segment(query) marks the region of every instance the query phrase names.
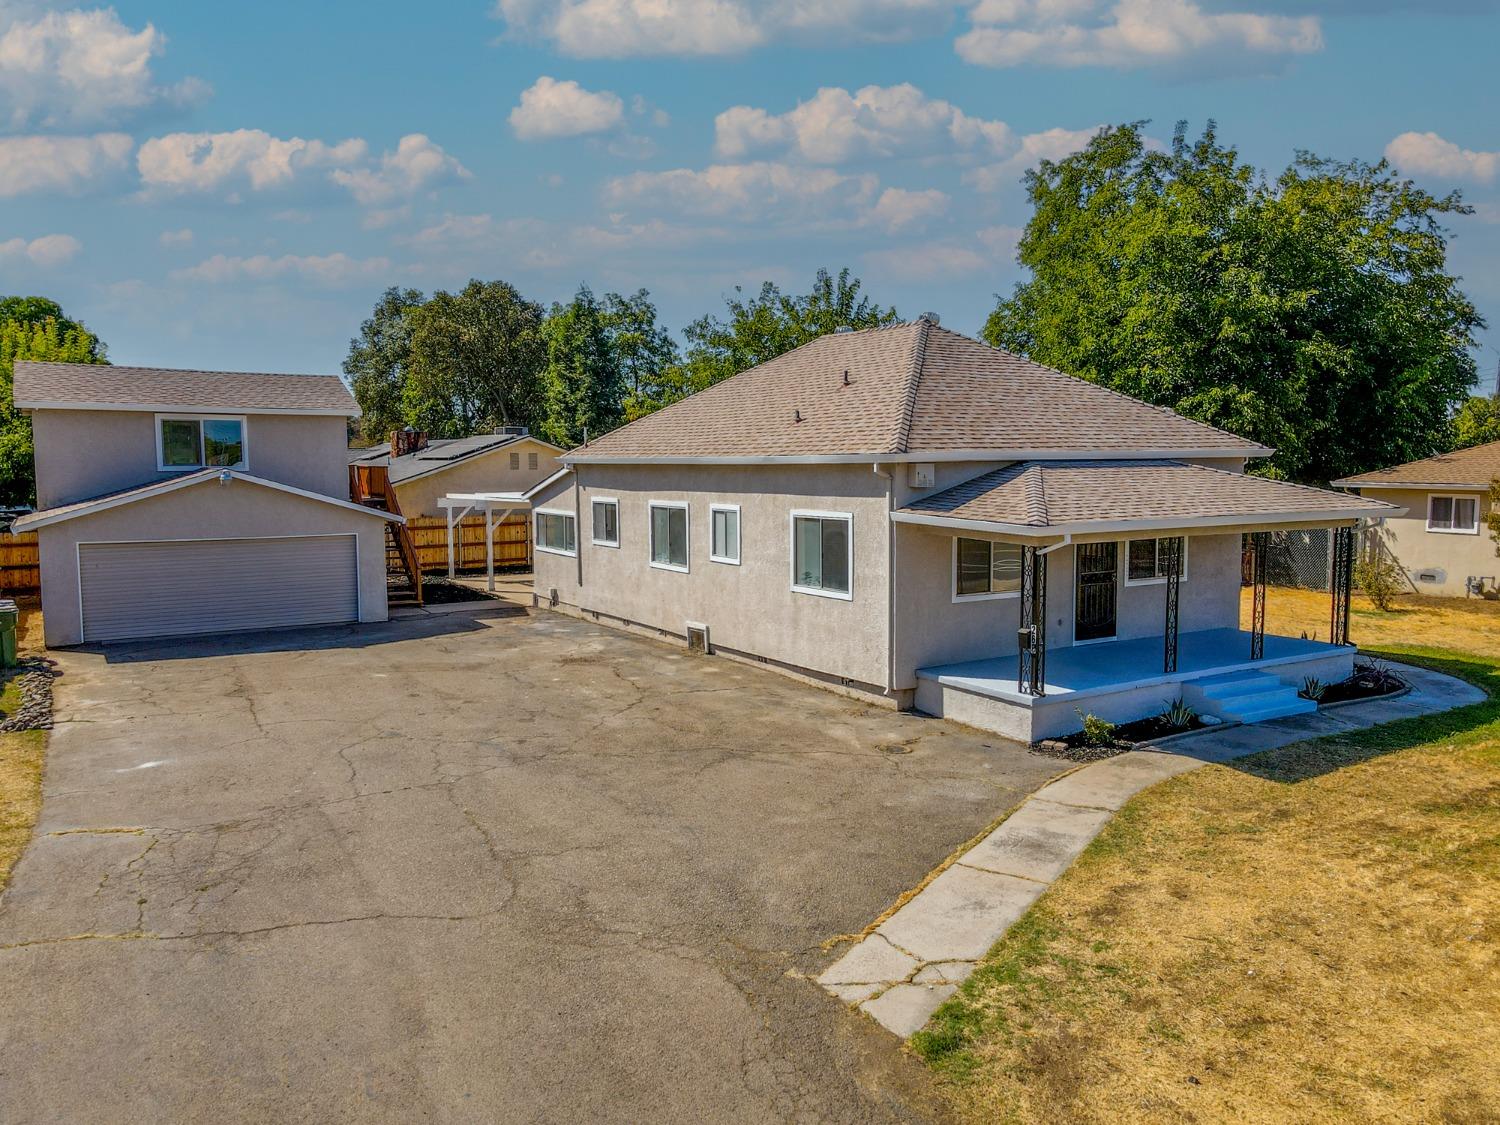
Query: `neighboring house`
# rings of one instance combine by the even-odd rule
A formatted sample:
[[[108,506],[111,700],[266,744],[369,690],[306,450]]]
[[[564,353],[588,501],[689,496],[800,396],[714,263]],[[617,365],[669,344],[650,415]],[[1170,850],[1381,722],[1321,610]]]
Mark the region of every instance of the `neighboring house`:
[[[1500,475],[1500,442],[1493,442],[1335,481],[1335,485],[1353,490],[1362,496],[1406,507],[1405,514],[1388,516],[1372,527],[1372,535],[1403,568],[1417,592],[1454,597],[1495,591],[1500,582],[1500,560],[1485,521],[1490,509],[1489,488]]]
[[[357,467],[386,467],[402,514],[409,518],[442,518],[445,514],[438,501],[449,493],[486,492],[522,492],[559,470],[562,449],[528,434],[524,428],[514,427],[493,433],[455,439],[429,439],[426,434],[407,430],[395,435],[399,448],[411,450],[391,457],[391,443],[348,451],[349,463]]]
[[[1245,462],[1272,450],[952,333],[928,317],[909,324],[828,335],[563,455],[568,471],[533,490],[536,601],[606,622],[687,640],[905,708],[914,707],[1027,740],[1077,729],[1080,710],[1123,721],[1155,713],[1179,693],[1222,718],[1250,720],[1312,708],[1295,693],[1303,675],[1335,680],[1350,673],[1346,602],[1331,605],[1332,643],[1279,637],[1240,628],[1241,535],[1266,529],[1337,527],[1343,545],[1359,517],[1393,513],[1390,505],[1242,474]],[[1348,551],[1335,590],[1348,597]]]
[[[401,519],[348,501],[346,426],[359,408],[337,377],[227,373],[65,363],[17,362],[14,373],[14,405],[31,416],[39,510],[16,521],[15,531],[37,531],[46,642],[49,646],[272,627],[386,619],[386,525]]]

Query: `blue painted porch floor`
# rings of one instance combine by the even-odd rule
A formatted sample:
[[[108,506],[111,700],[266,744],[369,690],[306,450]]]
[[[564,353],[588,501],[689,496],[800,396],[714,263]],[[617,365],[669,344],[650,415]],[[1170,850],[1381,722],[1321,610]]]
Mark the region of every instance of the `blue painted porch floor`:
[[[1240,669],[1274,669],[1277,665],[1351,652],[1349,648],[1316,641],[1266,634],[1263,660],[1250,661],[1251,633],[1229,628],[1182,633],[1179,637],[1178,670],[1173,674],[1162,673],[1164,639],[1160,636],[1049,649],[1046,655],[1046,701],[1055,702],[1058,696],[1112,692],[1164,683],[1177,683]],[[1017,691],[1017,656],[1011,655],[918,669],[917,676],[960,689],[1030,705],[1035,698]]]

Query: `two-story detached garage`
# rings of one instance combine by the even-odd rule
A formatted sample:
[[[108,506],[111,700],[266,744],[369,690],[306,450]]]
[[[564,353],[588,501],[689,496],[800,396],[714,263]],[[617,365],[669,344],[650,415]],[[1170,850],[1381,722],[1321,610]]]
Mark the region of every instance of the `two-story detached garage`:
[[[337,377],[208,372],[81,364],[17,362],[14,377],[14,404],[32,417],[39,510],[15,522],[16,531],[37,530],[46,642],[53,646],[126,639],[386,619],[385,523],[400,517],[348,502],[346,430],[358,406]]]
[[[861,694],[1030,740],[1077,728],[1079,710],[1122,721],[1156,712],[1179,694],[1224,718],[1267,718],[1312,707],[1296,690],[1303,676],[1340,680],[1352,667],[1347,615],[1350,551],[1342,551],[1327,641],[1265,635],[1263,581],[1251,629],[1240,630],[1241,536],[1263,546],[1266,528],[1335,527],[1345,549],[1358,517],[1399,513],[1388,504],[1244,474],[1245,462],[1272,452],[1250,441],[981,344],[924,319],[912,323],[825,336],[563,455],[568,471],[533,489],[537,601],[611,623],[689,639],[701,626],[713,651],[763,662]]]

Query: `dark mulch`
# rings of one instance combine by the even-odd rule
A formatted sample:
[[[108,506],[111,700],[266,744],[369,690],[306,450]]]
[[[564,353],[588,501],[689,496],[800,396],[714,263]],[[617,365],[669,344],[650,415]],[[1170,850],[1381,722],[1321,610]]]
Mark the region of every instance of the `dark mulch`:
[[[1188,726],[1178,726],[1157,715],[1115,726],[1112,741],[1102,744],[1089,743],[1082,731],[1056,739],[1043,741],[1032,747],[1033,751],[1048,756],[1076,762],[1088,762],[1100,760],[1131,750],[1137,745],[1208,726],[1196,715]]]
[[[1327,686],[1318,700],[1320,705],[1383,697],[1402,691],[1407,686],[1404,680],[1381,665],[1375,664],[1356,663],[1354,675],[1343,681]]]
[[[442,579],[425,579],[423,583],[423,596],[425,605],[446,604],[483,600],[498,600],[498,596],[485,590],[448,582]]]

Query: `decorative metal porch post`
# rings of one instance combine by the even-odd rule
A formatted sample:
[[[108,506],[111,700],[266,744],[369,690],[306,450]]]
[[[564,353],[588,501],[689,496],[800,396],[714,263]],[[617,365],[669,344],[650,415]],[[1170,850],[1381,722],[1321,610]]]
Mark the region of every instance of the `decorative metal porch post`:
[[[1179,537],[1169,537],[1161,540],[1166,570],[1166,583],[1163,672],[1167,674],[1175,673],[1178,665],[1179,601],[1179,586],[1183,539]]]
[[[1261,660],[1264,655],[1267,556],[1268,534],[1264,532],[1255,532],[1251,534],[1252,552],[1252,575],[1253,587],[1251,645],[1251,660]]]
[[[1018,634],[1018,692],[1034,696],[1045,696],[1046,622],[1046,585],[1047,557],[1030,545],[1022,548],[1020,628]]]
[[[1340,527],[1333,530],[1331,589],[1331,619],[1330,640],[1335,645],[1351,645],[1349,635],[1350,607],[1355,551],[1355,529],[1351,527]]]

